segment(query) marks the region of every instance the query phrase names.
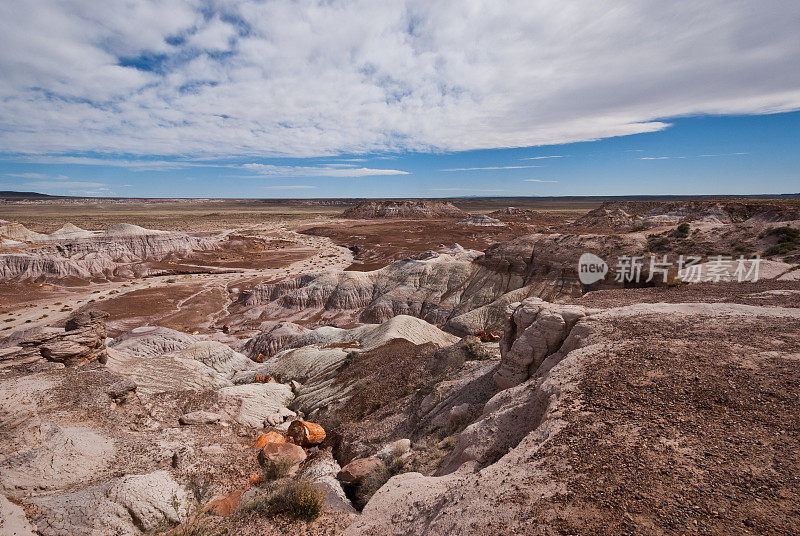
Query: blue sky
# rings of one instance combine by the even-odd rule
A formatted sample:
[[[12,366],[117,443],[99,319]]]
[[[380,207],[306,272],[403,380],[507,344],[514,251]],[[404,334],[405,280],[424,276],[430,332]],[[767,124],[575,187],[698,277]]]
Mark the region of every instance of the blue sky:
[[[592,195],[792,193],[800,191],[800,3],[781,0],[639,0],[599,0],[572,6],[556,0],[505,0],[496,2],[333,0],[328,2],[275,0],[143,0],[124,4],[77,0],[34,0],[0,5],[0,188],[66,195],[174,197],[439,197],[474,195]]]
[[[234,158],[211,161],[211,165],[177,158],[98,157],[94,155],[69,155],[78,159],[87,158],[93,165],[58,163],[22,163],[17,160],[36,158],[7,155],[0,159],[0,189],[32,190],[61,195],[88,192],[102,196],[110,195],[144,197],[454,197],[470,195],[505,196],[684,194],[800,193],[800,112],[757,116],[699,117],[676,119],[663,131],[586,142],[513,149],[497,149],[434,154],[414,153],[368,155],[343,155],[337,158],[276,159]],[[273,165],[281,169],[369,169],[403,171],[402,175],[343,177],[276,175],[263,175],[242,166],[255,164]],[[152,161],[154,167],[141,169],[130,162],[142,165]],[[119,166],[104,164],[124,160]]]

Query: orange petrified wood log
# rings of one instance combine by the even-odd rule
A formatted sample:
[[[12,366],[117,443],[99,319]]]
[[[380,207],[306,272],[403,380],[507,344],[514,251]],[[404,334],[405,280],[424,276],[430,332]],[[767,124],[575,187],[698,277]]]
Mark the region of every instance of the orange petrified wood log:
[[[270,431],[259,436],[253,447],[262,448],[270,443],[282,443],[286,442],[286,438],[279,433],[274,431]]]
[[[320,444],[325,439],[326,435],[325,430],[318,424],[300,420],[295,420],[289,426],[287,434],[289,440],[296,444],[306,448]]]

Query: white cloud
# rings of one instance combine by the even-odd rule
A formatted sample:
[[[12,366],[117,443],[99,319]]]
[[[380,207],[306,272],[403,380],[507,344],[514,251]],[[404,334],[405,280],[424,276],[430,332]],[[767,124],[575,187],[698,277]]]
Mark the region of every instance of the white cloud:
[[[274,185],[272,186],[266,186],[262,189],[286,190],[301,189],[316,189],[318,186],[308,185]]]
[[[564,158],[567,156],[565,155],[551,155],[547,156],[541,156],[522,158],[522,160],[532,160],[547,159],[560,158]]]
[[[338,165],[308,166],[283,166],[264,164],[251,163],[242,165],[242,167],[261,175],[289,177],[310,177],[314,176],[323,177],[357,177],[372,176],[405,175],[409,172],[399,170],[387,169],[379,169],[351,167],[342,167]]]
[[[521,169],[542,167],[543,166],[531,165],[527,165],[525,166],[495,166],[483,167],[461,168],[444,169],[440,171],[449,172],[475,171],[486,170],[496,170],[517,169]]]
[[[88,0],[34,0],[0,3],[0,123],[0,151],[8,153],[87,153],[131,155],[293,157],[404,151],[452,151],[565,143],[665,129],[670,117],[698,114],[750,114],[800,110],[800,34],[797,30],[800,2],[763,0],[756,6],[747,0],[598,0],[571,6],[557,0],[512,0],[488,3],[441,0],[297,2],[245,0],[141,0],[123,3]]]
[[[532,179],[524,179],[525,182],[547,183],[557,183],[560,181],[552,180]]]
[[[744,152],[735,152],[737,153],[717,154],[705,154],[699,155],[697,156],[701,158],[714,157],[737,156],[749,155],[748,154],[750,153]]]
[[[103,183],[80,181],[33,181],[25,184],[26,187],[55,190],[62,190],[86,188],[99,188],[107,185]]]
[[[18,178],[31,179],[43,179],[47,177],[47,175],[39,173],[31,172],[26,173],[20,173],[14,174],[12,173],[6,174],[6,176]]]

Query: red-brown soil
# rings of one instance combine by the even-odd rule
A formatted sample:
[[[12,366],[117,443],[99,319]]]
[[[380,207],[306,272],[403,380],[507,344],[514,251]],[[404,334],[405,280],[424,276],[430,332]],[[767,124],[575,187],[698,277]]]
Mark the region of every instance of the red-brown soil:
[[[590,307],[610,308],[641,303],[657,303],[661,302],[672,303],[736,303],[748,305],[789,307],[800,307],[800,281],[784,281],[763,280],[753,283],[724,282],[716,283],[700,283],[669,287],[661,286],[657,287],[598,290],[572,300],[573,303]]]
[[[281,268],[310,257],[316,253],[315,249],[304,247],[297,247],[295,243],[284,240],[269,240],[256,237],[250,237],[233,235],[224,241],[221,248],[216,250],[194,252],[185,262],[199,265],[233,269],[268,269]]]
[[[800,397],[800,361],[785,354],[800,349],[800,332],[792,320],[731,318],[711,324],[686,317],[667,323],[659,316],[620,320],[615,338],[620,339],[609,357],[593,360],[582,380],[583,407],[566,415],[571,424],[532,456],[531,464],[541,459],[559,459],[558,465],[548,467],[554,478],[568,483],[567,491],[546,501],[536,501],[524,517],[537,521],[531,534],[587,534],[616,536],[622,534],[701,534],[725,536],[736,534],[795,535],[800,524],[800,479],[796,470],[800,461],[800,419],[796,416]]]
[[[464,248],[482,250],[494,243],[508,240],[527,233],[534,232],[536,228],[526,223],[512,223],[505,227],[478,227],[457,225],[451,220],[369,220],[363,221],[330,222],[324,226],[317,226],[304,229],[300,232],[311,235],[329,237],[338,245],[355,248],[354,263],[347,269],[359,271],[368,271],[384,267],[394,261],[458,243]]]
[[[186,332],[205,331],[203,324],[207,323],[209,316],[221,310],[224,305],[224,296],[220,288],[204,289],[200,282],[196,285],[173,284],[168,287],[136,290],[117,297],[112,297],[99,302],[87,305],[85,309],[106,311],[110,315],[106,322],[109,330],[109,336],[115,336],[141,325],[157,325]]]

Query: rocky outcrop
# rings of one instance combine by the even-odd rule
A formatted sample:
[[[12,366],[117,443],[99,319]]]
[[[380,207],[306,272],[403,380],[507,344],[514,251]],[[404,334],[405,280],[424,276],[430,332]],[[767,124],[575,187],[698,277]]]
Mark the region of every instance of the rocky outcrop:
[[[249,359],[243,355],[233,350],[228,346],[219,342],[213,341],[201,341],[190,346],[167,355],[176,358],[197,360],[227,379],[232,379],[234,375],[243,371],[253,368],[255,364]]]
[[[191,500],[185,489],[177,483],[167,471],[157,471],[149,474],[130,475],[76,492],[35,499],[34,503],[41,513],[36,522],[38,533],[44,536],[92,536],[98,534],[138,535],[151,532],[165,525],[178,523],[186,519],[190,513]]]
[[[646,228],[667,225],[676,225],[680,223],[691,223],[721,225],[750,222],[755,223],[792,221],[800,219],[800,207],[792,203],[781,204],[769,202],[676,201],[670,202],[609,201],[573,222],[573,227],[596,231],[626,231],[638,226]]]
[[[796,371],[797,338],[789,345],[773,338],[800,317],[798,310],[723,304],[643,304],[601,311],[584,311],[558,349],[546,356],[537,369],[523,382],[498,392],[484,406],[479,416],[457,435],[457,445],[445,461],[437,478],[409,472],[394,477],[377,492],[346,534],[484,534],[488,532],[529,533],[546,532],[556,519],[568,533],[596,533],[613,525],[615,534],[642,522],[665,534],[683,506],[669,506],[673,515],[623,518],[627,503],[663,500],[664,494],[703,497],[711,479],[721,481],[748,505],[740,512],[708,518],[692,508],[680,523],[692,527],[706,522],[734,533],[758,501],[748,488],[754,453],[741,445],[772,444],[763,453],[786,441],[784,432],[775,431],[794,419],[794,391],[773,395],[775,404],[764,407],[762,382],[788,385]],[[533,364],[540,349],[556,347],[550,335],[563,332],[560,320],[537,325],[536,320],[558,315],[564,322],[577,311],[554,310],[533,301],[515,307],[522,330],[510,341],[513,352],[525,350]],[[778,521],[772,515],[759,518],[767,532],[779,532],[795,518]],[[756,417],[747,431],[729,420],[755,412],[768,417]],[[729,429],[760,440],[734,443],[719,431]],[[747,341],[730,339],[729,330],[746,326],[751,336]],[[782,474],[787,486],[794,467],[788,464],[772,469]],[[630,464],[623,460],[649,448],[651,454]],[[727,504],[728,498],[709,498],[708,509]],[[598,502],[597,496],[612,496],[632,502]],[[625,486],[619,484],[620,468],[609,464],[613,459],[624,469]],[[563,509],[565,497],[580,508]],[[536,343],[531,337],[541,328],[545,332]],[[686,453],[714,452],[713,463],[704,455]],[[703,473],[702,482],[684,476]],[[782,416],[774,420],[776,408],[782,408]],[[514,349],[513,341],[528,340]]]
[[[281,318],[293,321],[311,322],[315,325],[348,325],[354,322],[369,323],[382,322],[396,315],[412,315],[439,326],[449,324],[455,333],[465,334],[474,328],[491,329],[499,323],[505,305],[499,302],[505,294],[525,288],[520,297],[535,296],[551,301],[580,296],[585,289],[578,279],[578,259],[582,252],[593,252],[602,258],[614,259],[624,254],[631,255],[647,247],[647,239],[643,234],[621,235],[555,235],[533,234],[491,246],[483,253],[453,249],[445,253],[430,252],[415,258],[395,262],[381,269],[369,272],[330,272],[306,275],[272,284],[256,285],[251,292],[243,293],[239,306],[248,318]],[[496,306],[475,314],[485,316],[489,325],[477,325],[481,318],[464,317],[460,323],[453,319],[496,301]]]
[[[588,313],[583,307],[575,306],[552,304],[537,298],[532,298],[508,307],[511,311],[503,331],[503,336],[500,344],[501,363],[493,379],[500,389],[505,389],[520,384],[534,374],[546,357],[558,350],[576,323]]]
[[[430,252],[420,257],[395,262],[381,269],[370,272],[331,272],[303,276],[273,284],[255,286],[252,291],[243,295],[241,304],[248,309],[248,316],[274,317],[293,319],[316,318],[319,324],[349,324],[353,322],[378,323],[398,315],[418,316],[433,324],[444,324],[454,313],[463,312],[488,303],[522,282],[517,282],[482,269],[474,260],[481,255],[478,251],[463,251],[441,254]]]
[[[458,225],[481,227],[504,227],[506,224],[499,220],[491,217],[487,215],[474,215],[466,219],[458,222]]]
[[[468,215],[449,202],[413,200],[387,200],[385,201],[363,201],[341,213],[343,218],[362,219],[390,218],[407,219],[438,219],[464,217]]]
[[[297,476],[298,479],[311,482],[325,494],[328,509],[339,512],[355,513],[356,512],[336,476],[342,469],[332,456],[330,450],[319,450],[309,456],[308,460],[303,465]]]
[[[82,365],[95,361],[105,363],[107,358],[106,345],[106,330],[104,319],[108,317],[107,313],[100,311],[78,313],[67,320],[64,330],[52,329],[40,331],[19,342],[20,350],[5,355],[2,360],[26,360],[33,357],[40,357],[50,361],[61,363],[67,366],[75,366]]]
[[[22,248],[16,247],[14,252],[0,253],[0,280],[22,281],[42,278],[63,279],[69,277],[85,279],[106,278],[123,275],[130,275],[136,272],[146,273],[149,268],[139,265],[147,261],[158,261],[173,257],[185,257],[198,250],[209,250],[218,247],[215,240],[174,232],[151,230],[128,224],[117,224],[102,232],[93,233],[74,227],[65,227],[47,236],[15,229],[12,234],[10,224],[0,229],[0,235],[4,229],[14,236],[28,239]]]
[[[294,397],[289,385],[272,382],[267,384],[256,383],[244,385],[239,385],[222,388],[219,392],[228,412],[234,420],[243,426],[254,428],[261,428],[267,426],[276,426],[283,423],[287,419],[294,417],[296,413],[286,408]]]
[[[457,338],[418,318],[406,315],[397,315],[379,324],[369,324],[355,328],[347,329],[325,326],[312,330],[286,322],[282,323],[277,329],[272,329],[247,341],[240,349],[253,358],[258,356],[271,357],[282,350],[317,345],[330,348],[337,347],[367,350],[381,346],[394,339],[404,339],[417,344],[431,342],[441,347],[457,342]]]

